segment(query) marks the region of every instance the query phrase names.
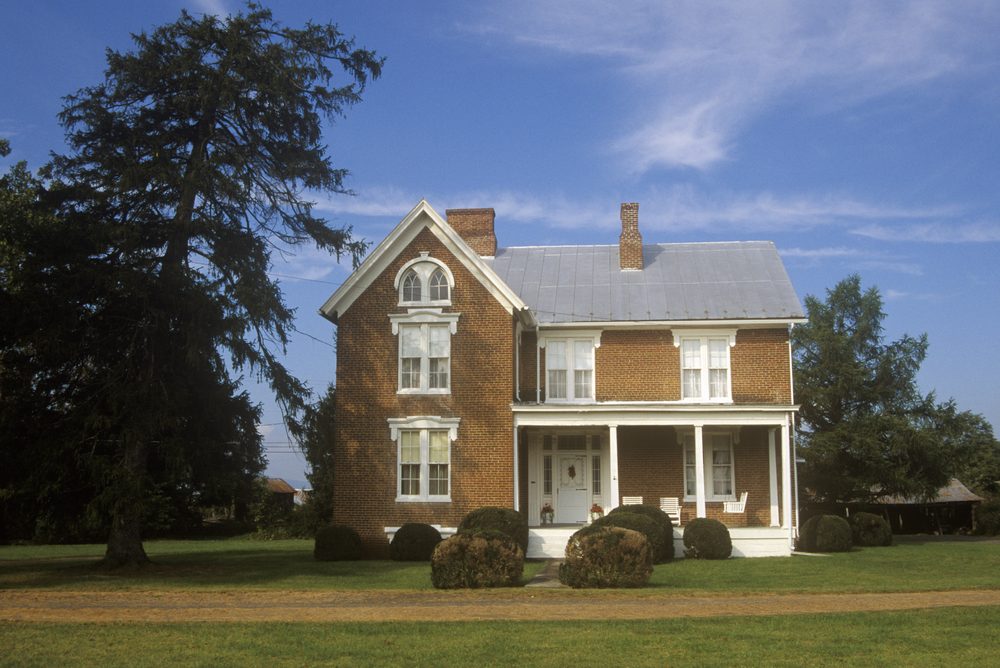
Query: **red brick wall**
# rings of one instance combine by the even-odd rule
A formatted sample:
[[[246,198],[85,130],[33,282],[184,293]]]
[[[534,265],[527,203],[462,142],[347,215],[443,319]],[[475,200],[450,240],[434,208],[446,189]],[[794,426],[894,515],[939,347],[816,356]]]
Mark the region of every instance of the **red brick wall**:
[[[339,318],[337,337],[337,396],[334,480],[334,521],[350,525],[359,531],[371,556],[384,556],[387,549],[383,527],[409,522],[425,522],[455,526],[466,512],[485,505],[513,506],[512,416],[509,407],[513,391],[513,318],[431,233],[425,229]],[[422,250],[449,266],[456,280],[451,305],[443,310],[461,313],[451,344],[451,394],[426,396],[397,395],[398,336],[393,336],[388,314],[404,312],[392,282],[402,265],[418,256]],[[451,451],[451,503],[396,503],[397,445],[390,437],[387,419],[421,415],[462,418]]]
[[[734,403],[772,403],[787,404],[791,402],[791,385],[787,328],[763,329],[741,330],[737,331],[736,344],[731,350],[732,386]]]
[[[678,350],[673,346],[671,332],[662,330],[634,331],[621,331],[607,330],[602,333],[600,346],[595,353],[596,397],[598,401],[653,401],[676,400],[680,399],[680,358]]]

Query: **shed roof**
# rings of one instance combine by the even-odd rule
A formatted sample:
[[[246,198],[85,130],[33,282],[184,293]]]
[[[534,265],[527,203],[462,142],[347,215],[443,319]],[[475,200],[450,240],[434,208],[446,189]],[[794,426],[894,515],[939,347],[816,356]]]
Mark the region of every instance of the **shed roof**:
[[[620,270],[618,245],[512,247],[499,249],[494,259],[483,258],[496,273],[531,309],[540,324],[595,322],[686,321],[757,319],[796,320],[805,316],[773,242],[752,241],[747,242],[648,244],[643,246],[644,269],[640,270]]]
[[[931,499],[921,499],[912,497],[886,496],[879,499],[880,503],[888,505],[914,505],[943,503],[974,502],[983,501],[984,499],[970,491],[963,483],[956,479],[952,478],[947,485],[939,489],[936,496]]]
[[[284,494],[295,494],[296,490],[284,480],[280,478],[267,478],[266,483],[268,490],[273,493]]]

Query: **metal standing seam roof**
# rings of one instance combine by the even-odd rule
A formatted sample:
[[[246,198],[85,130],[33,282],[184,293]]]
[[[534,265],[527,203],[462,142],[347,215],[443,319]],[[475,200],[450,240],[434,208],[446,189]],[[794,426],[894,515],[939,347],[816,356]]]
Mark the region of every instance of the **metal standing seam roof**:
[[[804,317],[802,308],[775,247],[772,242],[750,241],[746,242],[651,244],[643,245],[644,269],[639,271],[620,270],[618,245],[582,246],[517,247],[498,249],[495,258],[483,258],[507,284],[533,311],[539,323],[548,324],[591,322],[761,319],[791,319]]]

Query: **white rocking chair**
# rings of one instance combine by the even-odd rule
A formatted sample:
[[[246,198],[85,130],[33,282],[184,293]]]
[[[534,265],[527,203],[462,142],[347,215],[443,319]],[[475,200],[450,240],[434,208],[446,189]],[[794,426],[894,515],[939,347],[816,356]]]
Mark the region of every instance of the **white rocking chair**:
[[[724,502],[724,506],[723,511],[726,513],[745,513],[745,507],[748,495],[748,492],[743,492],[739,501],[732,501]]]
[[[643,496],[622,496],[622,505],[643,505]]]
[[[673,525],[680,526],[681,522],[681,511],[682,507],[679,503],[679,498],[675,497],[660,497],[660,509],[670,517]]]

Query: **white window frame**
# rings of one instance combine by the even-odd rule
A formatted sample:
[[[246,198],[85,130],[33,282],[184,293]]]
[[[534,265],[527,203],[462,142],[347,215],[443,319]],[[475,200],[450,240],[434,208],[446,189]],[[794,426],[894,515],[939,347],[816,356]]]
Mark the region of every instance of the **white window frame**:
[[[704,477],[706,486],[705,493],[705,500],[709,502],[719,502],[736,500],[735,444],[737,440],[736,435],[729,431],[713,431],[705,430],[703,437],[703,459],[705,472]],[[696,494],[688,494],[688,487],[689,481],[696,486],[696,482],[690,479],[691,474],[696,474],[696,464],[689,460],[689,449],[694,458],[695,437],[693,433],[681,434],[680,443],[682,450],[684,497],[685,502],[696,502]],[[716,449],[728,449],[729,455],[730,481],[731,493],[726,495],[716,495],[714,487],[714,459],[713,454]],[[728,440],[727,444],[720,444],[715,441],[719,438],[724,438]]]
[[[393,314],[389,316],[392,327],[392,333],[397,336],[397,394],[450,394],[452,385],[451,370],[451,343],[449,340],[449,352],[447,364],[448,383],[446,387],[430,388],[430,327],[446,328],[450,335],[456,334],[460,313],[443,313],[438,309],[429,308],[427,309],[411,309],[405,314]],[[402,332],[407,328],[419,328],[421,345],[419,383],[417,387],[403,387],[403,353]]]
[[[399,306],[406,307],[449,306],[452,302],[452,298],[455,286],[454,276],[448,267],[438,259],[431,257],[427,251],[421,251],[419,257],[409,261],[400,268],[394,280],[394,286],[397,291]],[[430,298],[430,284],[431,278],[437,271],[441,271],[448,286],[448,298],[435,300]],[[403,280],[412,272],[420,283],[420,300],[404,300],[403,291]]]
[[[453,486],[452,443],[456,440],[460,418],[444,418],[436,416],[415,416],[403,418],[388,418],[391,440],[396,443],[396,502],[450,502]],[[448,436],[448,495],[429,495],[430,470],[430,433],[435,431],[447,432]],[[399,435],[404,432],[419,432],[420,454],[419,495],[402,495],[402,439]]]
[[[596,351],[601,345],[601,332],[596,330],[587,330],[544,334],[540,335],[538,341],[539,348],[546,350],[546,357],[544,374],[545,382],[546,403],[590,403],[595,401],[597,376]],[[566,373],[566,397],[551,397],[549,377],[551,357],[549,353],[549,343],[560,343],[565,345],[564,369]],[[589,369],[577,369],[576,343],[583,343],[590,347],[591,364]],[[575,374],[579,370],[590,370],[590,382],[589,393],[584,396],[577,396]]]
[[[680,356],[679,364],[680,370],[681,401],[688,403],[732,403],[732,360],[731,349],[735,346],[736,338],[736,330],[723,330],[678,330],[673,332],[673,341],[675,348],[679,348]],[[710,369],[719,367],[710,367],[710,344],[712,340],[725,342],[726,358],[725,362],[726,380],[726,392],[724,396],[716,397],[711,397],[711,376]],[[692,397],[684,396],[685,387],[684,342],[697,342],[700,351],[699,358],[699,367],[689,367],[700,369],[700,395]]]

